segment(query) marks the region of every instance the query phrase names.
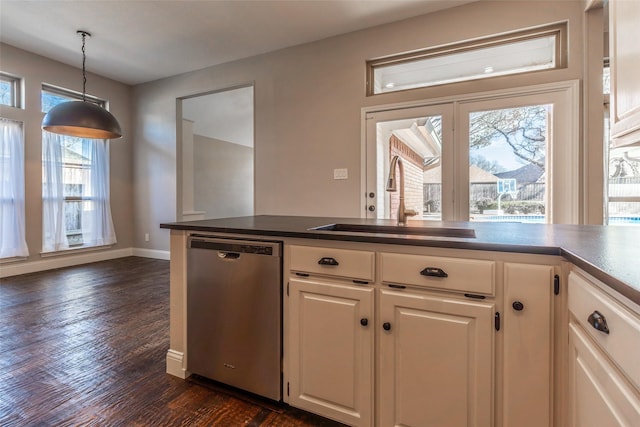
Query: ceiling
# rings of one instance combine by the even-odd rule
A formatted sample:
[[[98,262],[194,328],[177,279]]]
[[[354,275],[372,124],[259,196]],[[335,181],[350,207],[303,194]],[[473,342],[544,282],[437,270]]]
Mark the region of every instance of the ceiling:
[[[468,0],[258,0],[163,1],[149,0],[42,0],[38,1],[0,0],[0,41],[7,44],[77,67],[81,67],[81,39],[76,30],[89,31],[93,36],[86,41],[87,70],[124,83],[134,85],[243,58],[448,8],[472,2]]]

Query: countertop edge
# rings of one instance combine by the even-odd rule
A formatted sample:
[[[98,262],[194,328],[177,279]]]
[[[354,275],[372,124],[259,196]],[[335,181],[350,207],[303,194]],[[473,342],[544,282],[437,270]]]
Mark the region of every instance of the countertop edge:
[[[438,238],[420,239],[405,235],[386,235],[367,233],[330,232],[307,229],[303,231],[297,230],[270,229],[262,227],[235,227],[208,225],[199,225],[184,223],[162,223],[159,228],[175,230],[198,231],[245,235],[298,238],[333,241],[344,241],[411,246],[436,247],[455,249],[476,250],[561,256],[624,296],[636,304],[640,305],[640,290],[616,277],[592,262],[577,254],[569,248],[558,245],[530,245],[522,244],[479,242],[456,238]]]
[[[179,230],[197,231],[247,235],[270,236],[336,241],[348,241],[364,243],[372,243],[411,246],[436,247],[458,249],[537,254],[562,256],[562,248],[551,246],[542,246],[522,245],[475,242],[467,239],[445,238],[413,239],[409,236],[393,235],[384,235],[369,233],[330,232],[308,230],[304,231],[292,231],[257,229],[251,229],[228,227],[205,226],[166,224],[161,224],[160,228]]]
[[[636,304],[640,305],[640,291],[637,291],[634,287],[615,277],[600,268],[587,260],[575,254],[570,249],[561,248],[562,256],[573,264],[591,275],[602,282],[606,285],[632,301]]]

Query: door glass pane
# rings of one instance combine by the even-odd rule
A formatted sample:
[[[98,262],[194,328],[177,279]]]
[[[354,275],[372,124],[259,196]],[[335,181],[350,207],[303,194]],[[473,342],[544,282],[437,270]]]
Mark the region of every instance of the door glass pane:
[[[417,211],[419,215],[410,219],[420,219],[441,220],[442,177],[441,172],[442,144],[442,115],[434,115],[417,118],[378,122],[376,126],[377,144],[377,188],[378,194],[376,210],[378,218],[397,219],[400,187],[397,192],[386,192],[385,187],[388,176],[389,164],[394,155],[398,155],[402,160],[404,172],[404,188],[405,208]]]
[[[549,133],[552,104],[473,112],[469,116],[469,213],[471,221],[547,222],[547,184],[546,163],[549,146]]]

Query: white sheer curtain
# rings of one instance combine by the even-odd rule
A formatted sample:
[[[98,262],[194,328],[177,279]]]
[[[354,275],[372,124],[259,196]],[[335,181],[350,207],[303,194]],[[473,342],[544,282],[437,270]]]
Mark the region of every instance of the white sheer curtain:
[[[65,208],[63,173],[63,164],[62,148],[65,137],[48,132],[42,131],[43,176],[43,252],[48,252],[67,249],[69,247],[66,234],[65,217]]]
[[[110,206],[109,165],[109,145],[107,140],[85,140],[83,142],[83,156],[90,161],[91,166],[88,178],[83,184],[83,198],[82,221],[83,242],[85,246],[94,246],[107,245],[116,243],[116,237],[112,219]]]
[[[29,255],[25,237],[25,184],[23,131],[21,123],[0,118],[0,258],[13,257],[25,257]]]
[[[109,170],[109,146],[106,140],[79,139],[43,132],[43,251],[57,251],[67,249],[71,246],[80,245],[84,247],[109,245],[116,243],[115,231],[112,220],[110,205]],[[75,236],[72,245],[69,241],[68,232],[74,234],[81,233],[81,237]],[[65,196],[77,197],[76,201],[65,201]]]

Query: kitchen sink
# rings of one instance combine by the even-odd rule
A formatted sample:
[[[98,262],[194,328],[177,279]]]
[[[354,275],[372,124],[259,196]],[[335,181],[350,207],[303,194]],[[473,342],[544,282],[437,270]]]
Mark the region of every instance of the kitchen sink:
[[[359,233],[390,234],[440,237],[463,238],[476,238],[475,230],[466,228],[436,227],[400,226],[362,224],[353,224],[337,223],[324,225],[312,228],[309,230],[338,232]]]

